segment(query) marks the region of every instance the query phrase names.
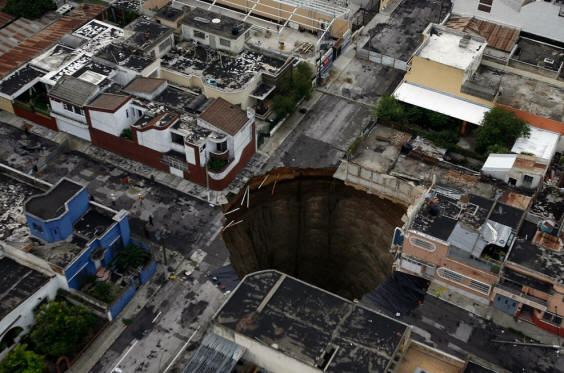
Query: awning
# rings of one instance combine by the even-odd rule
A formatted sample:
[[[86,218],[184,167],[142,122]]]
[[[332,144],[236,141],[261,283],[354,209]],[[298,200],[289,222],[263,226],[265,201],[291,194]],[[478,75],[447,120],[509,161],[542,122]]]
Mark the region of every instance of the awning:
[[[481,122],[485,113],[490,110],[490,107],[480,104],[475,103],[443,93],[416,85],[408,82],[402,82],[400,86],[394,92],[394,97],[400,101],[440,113],[471,123],[479,125]]]

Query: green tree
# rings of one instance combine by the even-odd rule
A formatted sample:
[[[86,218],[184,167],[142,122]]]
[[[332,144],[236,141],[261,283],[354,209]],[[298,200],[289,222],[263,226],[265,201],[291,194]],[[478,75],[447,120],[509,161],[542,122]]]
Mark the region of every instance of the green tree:
[[[130,268],[136,268],[144,265],[150,260],[151,254],[146,250],[142,248],[135,245],[129,245],[119,249],[116,256],[117,264],[118,268],[122,271],[124,271]]]
[[[278,92],[273,98],[272,108],[278,119],[281,118],[292,113],[293,112],[298,101],[303,98],[308,99],[311,97],[313,72],[310,66],[306,62],[302,62],[297,65],[298,66],[284,77],[279,84],[278,88]]]
[[[53,1],[49,0],[8,0],[6,4],[2,10],[17,17],[23,17],[31,19],[39,18],[48,11],[57,9],[56,5]]]
[[[272,101],[272,108],[274,112],[278,118],[282,118],[287,115],[292,113],[295,107],[295,100],[293,97],[280,95],[275,95]]]
[[[37,354],[34,352],[26,349],[28,345],[22,344],[17,346],[11,351],[6,356],[0,363],[0,373],[43,373],[46,366],[42,356]]]
[[[386,95],[381,98],[377,105],[373,110],[373,114],[378,118],[388,121],[400,123],[404,123],[407,119],[407,117],[404,106],[391,95]]]
[[[114,293],[112,284],[106,281],[100,281],[96,283],[90,293],[96,298],[106,303],[111,303],[114,298]]]
[[[31,339],[36,346],[39,352],[54,358],[66,355],[69,356],[81,349],[92,332],[97,323],[97,319],[92,312],[83,306],[75,305],[62,301],[53,301],[46,304],[42,305],[36,313],[36,323],[31,332]]]
[[[487,149],[487,153],[490,154],[490,153],[499,154],[510,154],[511,152],[509,148],[503,145],[499,144],[493,144],[495,145],[490,145]]]
[[[528,137],[530,134],[530,130],[526,122],[516,117],[514,113],[499,107],[494,107],[484,115],[481,127],[476,131],[475,138],[475,143],[476,151],[480,153],[485,153],[492,145],[498,145],[510,148],[518,137]]]

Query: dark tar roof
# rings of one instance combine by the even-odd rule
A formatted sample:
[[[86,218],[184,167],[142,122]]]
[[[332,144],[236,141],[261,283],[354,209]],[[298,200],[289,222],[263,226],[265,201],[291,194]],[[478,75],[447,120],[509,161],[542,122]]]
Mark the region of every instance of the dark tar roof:
[[[32,197],[25,203],[25,211],[43,220],[47,220],[55,218],[61,215],[65,210],[65,203],[69,200],[84,187],[81,185],[68,179],[60,179],[62,180],[44,194]]]
[[[31,296],[50,280],[47,276],[37,271],[22,265],[7,257],[0,259],[0,320],[2,319],[23,302]]]
[[[525,212],[519,209],[499,202],[497,202],[489,218],[489,219],[493,221],[510,227],[513,229],[517,229],[522,217]]]
[[[74,228],[75,234],[84,237],[89,240],[101,235],[115,222],[111,217],[92,208],[91,208],[75,223]]]
[[[155,61],[155,59],[151,57],[142,55],[137,52],[134,47],[122,43],[118,44],[109,44],[100,50],[94,57],[135,71],[141,71]]]
[[[10,96],[16,93],[27,84],[31,82],[35,79],[42,76],[46,73],[28,65],[20,69],[0,83],[0,92]]]
[[[200,8],[195,8],[186,16],[182,22],[187,25],[228,39],[237,39],[248,30],[252,27],[252,24],[236,19]]]
[[[72,76],[65,75],[60,78],[55,86],[49,91],[49,95],[55,98],[81,106],[84,106],[95,95],[98,90],[98,86],[92,83],[90,83]]]
[[[526,240],[517,239],[508,257],[508,261],[533,270],[557,281],[564,283],[564,252],[560,251],[560,252],[537,246]]]
[[[215,323],[271,347],[276,344],[277,350],[303,363],[314,367],[320,364],[327,364],[332,353],[337,348],[335,355],[325,371],[334,372],[384,371],[407,330],[408,326],[371,310],[274,270],[268,270],[247,275],[242,281],[216,316]]]
[[[170,21],[175,21],[182,17],[184,15],[184,11],[180,9],[175,8],[170,5],[167,5],[159,10],[155,15],[155,18],[161,18]]]
[[[146,51],[157,44],[167,36],[172,34],[175,30],[171,28],[152,21],[144,17],[139,17],[125,28],[136,32],[125,42],[128,44]]]

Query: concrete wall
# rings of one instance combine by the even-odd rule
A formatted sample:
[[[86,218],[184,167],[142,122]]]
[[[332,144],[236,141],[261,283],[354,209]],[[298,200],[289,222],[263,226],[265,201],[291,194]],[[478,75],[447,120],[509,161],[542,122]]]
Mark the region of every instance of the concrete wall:
[[[170,132],[170,128],[162,129],[157,129],[151,128],[145,131],[137,130],[137,140],[139,145],[143,146],[162,153],[165,153],[171,150],[171,146],[172,140]]]
[[[418,56],[414,56],[411,62],[411,69],[405,75],[404,80],[443,92],[475,102],[488,105],[492,105],[491,101],[486,100],[460,92],[464,77],[464,71],[459,69],[422,58]]]
[[[12,113],[14,113],[14,110],[12,105],[12,101],[6,98],[2,97],[0,97],[0,110],[3,110]]]
[[[222,98],[234,105],[240,105],[244,110],[255,102],[249,96],[260,83],[262,78],[260,73],[253,77],[241,90],[233,90],[227,91],[207,84],[198,76],[190,75],[167,69],[161,68],[159,71],[159,77],[167,80],[174,84],[190,88],[197,88],[201,89],[204,95],[209,98]]]
[[[56,113],[51,114],[56,118],[57,126],[60,131],[65,132],[85,140],[90,142],[91,139],[88,127],[85,122],[69,119],[60,115]]]
[[[91,125],[94,128],[119,137],[124,129],[128,128],[140,118],[136,109],[132,108],[130,104],[126,103],[114,113],[105,112],[94,109],[88,109],[88,113]]]
[[[202,44],[209,46],[211,45],[214,49],[223,50],[235,54],[237,54],[241,52],[245,46],[245,34],[240,34],[238,38],[234,40],[232,39],[224,38],[219,35],[213,34],[198,28],[189,26],[183,23],[181,27],[182,31],[182,38],[185,40],[194,40]],[[194,36],[194,30],[196,30],[206,35],[204,39],[200,38]],[[228,40],[230,43],[229,47],[221,45],[220,39]]]
[[[320,373],[319,369],[310,366],[288,356],[282,352],[264,344],[216,324],[212,327],[214,333],[235,343],[247,349],[244,356],[245,360],[250,361],[268,371],[275,373],[297,372],[304,373]]]
[[[52,130],[58,131],[56,119],[37,112],[30,112],[22,108],[17,106],[13,106],[13,113],[20,117],[34,122]]]
[[[109,311],[112,319],[114,319],[125,307],[134,296],[136,292],[135,283],[133,279],[131,279],[131,283],[129,287],[125,291],[110,307]]]

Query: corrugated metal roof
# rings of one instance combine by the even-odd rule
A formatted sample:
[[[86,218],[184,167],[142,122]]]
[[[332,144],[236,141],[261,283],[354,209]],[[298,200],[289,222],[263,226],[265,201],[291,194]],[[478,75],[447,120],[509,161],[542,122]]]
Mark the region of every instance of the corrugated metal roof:
[[[242,356],[246,349],[239,345],[215,334],[211,333],[204,338],[200,346],[188,364],[183,371],[185,373],[191,373],[195,372],[202,373],[231,373],[237,362]]]
[[[0,78],[2,78],[12,71],[16,69],[56,43],[62,36],[76,29],[86,23],[100,14],[107,7],[102,5],[88,4],[82,4],[74,9],[66,15],[44,29],[5,53],[4,55],[0,56]]]
[[[519,37],[519,30],[514,28],[504,26],[494,23],[473,18],[463,17],[450,18],[446,26],[448,27],[484,37],[487,41],[489,47],[508,52],[510,52]]]
[[[3,27],[14,19],[17,18],[12,15],[2,11],[0,11],[0,28],[2,28]],[[7,0],[0,0],[0,9],[3,9],[6,4]]]

